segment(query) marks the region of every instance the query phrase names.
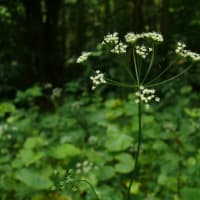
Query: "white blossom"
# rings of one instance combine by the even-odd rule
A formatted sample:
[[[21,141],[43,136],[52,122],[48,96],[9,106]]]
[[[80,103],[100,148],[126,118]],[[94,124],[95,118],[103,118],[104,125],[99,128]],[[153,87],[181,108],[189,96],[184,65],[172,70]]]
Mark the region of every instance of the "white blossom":
[[[81,56],[79,56],[76,62],[78,63],[82,63],[86,61],[91,54],[91,52],[82,52]]]
[[[137,34],[133,33],[129,32],[131,33],[127,33],[125,36],[125,39],[127,43],[135,43],[138,39],[142,38],[142,35],[141,34]]]
[[[200,59],[200,54],[196,53],[186,49],[186,45],[182,42],[177,42],[176,48],[175,50],[176,54],[180,56],[185,58],[189,58],[194,61],[199,61]]]
[[[164,41],[163,37],[160,33],[152,32],[148,32],[146,33],[137,34],[133,33],[128,33],[125,35],[125,39],[127,43],[135,43],[137,40],[142,39],[150,39],[156,42],[162,42]]]
[[[152,32],[148,32],[146,33],[142,33],[144,39],[145,38],[150,39],[156,42],[163,42],[164,41],[163,37],[160,33]]]
[[[108,43],[115,44],[117,44],[119,41],[118,33],[116,32],[115,32],[111,34],[110,33],[105,36],[104,37],[103,42],[102,40],[102,45],[104,45]]]
[[[124,53],[126,53],[127,45],[122,43],[123,42],[120,42],[117,44],[116,45],[111,51],[113,53],[119,54]]]
[[[156,96],[155,95],[155,89],[152,89],[144,88],[144,86],[140,86],[138,91],[135,94],[137,98],[136,98],[135,102],[138,103],[141,101],[141,102],[145,103],[145,104],[148,109],[150,101],[160,102],[160,98]]]
[[[147,57],[152,50],[152,48],[147,48],[146,46],[142,45],[141,46],[137,45],[136,48],[136,54],[137,54],[143,58],[144,59]]]
[[[100,70],[96,70],[96,71],[95,75],[90,77],[90,79],[91,79],[93,83],[92,90],[95,90],[97,86],[101,84],[105,84],[106,82],[105,77],[104,79],[104,75],[101,71],[100,73]]]
[[[62,93],[62,88],[53,88],[51,96],[52,99],[55,99],[60,97]]]

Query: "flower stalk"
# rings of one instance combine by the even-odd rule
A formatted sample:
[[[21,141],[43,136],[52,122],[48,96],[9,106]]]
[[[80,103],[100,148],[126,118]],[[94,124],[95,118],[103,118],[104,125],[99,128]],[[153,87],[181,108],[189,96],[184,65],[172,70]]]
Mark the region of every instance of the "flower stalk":
[[[142,108],[141,100],[139,100],[138,107],[138,129],[137,142],[137,146],[135,158],[135,162],[134,169],[132,173],[131,179],[128,187],[127,200],[130,200],[131,198],[131,189],[134,179],[138,179],[139,175],[139,158],[141,149],[142,141],[142,111],[141,106]]]

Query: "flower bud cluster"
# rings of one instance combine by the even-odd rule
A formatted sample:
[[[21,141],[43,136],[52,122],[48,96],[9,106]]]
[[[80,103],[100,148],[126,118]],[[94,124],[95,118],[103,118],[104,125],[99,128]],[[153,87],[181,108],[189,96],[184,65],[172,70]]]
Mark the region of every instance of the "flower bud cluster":
[[[186,48],[186,45],[182,42],[177,42],[177,45],[175,50],[176,54],[177,54],[182,57],[187,58],[189,58],[194,61],[199,61],[200,59],[200,54],[193,52],[184,48]]]
[[[142,45],[141,46],[137,45],[136,48],[136,54],[137,54],[143,58],[144,59],[147,57],[152,50],[152,48],[147,48],[146,46]]]
[[[152,32],[146,32],[148,33],[144,33],[142,34],[144,38],[150,39],[156,42],[163,42],[164,41],[163,37],[160,33]]]
[[[163,37],[160,33],[152,32],[149,32],[145,33],[138,34],[132,33],[128,33],[125,35],[125,39],[127,43],[134,43],[139,39],[150,39],[156,42],[162,42],[164,41]]]
[[[95,90],[97,86],[101,84],[105,84],[106,82],[105,77],[104,79],[104,74],[99,71],[101,70],[96,70],[96,71],[95,75],[90,77],[90,79],[91,79],[93,83],[92,90]]]
[[[124,53],[126,53],[127,45],[123,44],[124,43],[120,42],[117,44],[116,45],[111,51],[113,53],[119,54]]]
[[[102,45],[104,45],[108,43],[113,44],[117,44],[119,41],[118,33],[116,32],[112,33],[114,34],[108,34],[105,36],[104,37],[103,42],[102,40]]]
[[[125,36],[125,39],[127,43],[134,43],[139,39],[141,38],[141,34],[129,33],[128,32]]]
[[[160,102],[160,98],[156,96],[155,95],[155,89],[152,89],[144,88],[144,86],[140,86],[138,91],[134,94],[138,97],[137,98],[135,101],[137,103],[141,102],[140,101],[145,103],[147,106],[147,107],[149,106],[149,102],[153,100],[157,102]]]
[[[76,168],[75,173],[78,175],[82,174],[83,175],[89,173],[90,171],[95,169],[96,171],[97,167],[98,166],[96,166],[92,163],[87,160],[86,160],[82,162],[78,162],[76,165]]]
[[[91,54],[91,52],[82,52],[81,56],[79,56],[76,62],[78,63],[82,63],[86,61]]]
[[[54,99],[59,98],[61,96],[62,92],[62,88],[53,88],[52,91],[51,98]]]

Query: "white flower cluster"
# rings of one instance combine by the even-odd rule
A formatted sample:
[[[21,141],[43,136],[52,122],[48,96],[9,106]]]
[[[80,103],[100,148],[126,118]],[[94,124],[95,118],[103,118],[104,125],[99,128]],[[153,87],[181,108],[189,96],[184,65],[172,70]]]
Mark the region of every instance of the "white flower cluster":
[[[125,39],[127,43],[134,43],[139,39],[141,38],[141,34],[129,33],[128,32],[125,36]]]
[[[117,44],[116,45],[111,51],[113,53],[119,54],[124,53],[126,53],[127,45],[122,43],[123,42],[120,42]]]
[[[136,54],[137,54],[143,58],[144,59],[147,57],[152,50],[152,48],[147,48],[146,46],[142,45],[141,46],[137,45],[136,48]]]
[[[134,94],[138,97],[137,98],[135,101],[137,103],[141,102],[140,101],[145,103],[148,108],[149,106],[149,102],[153,100],[157,102],[161,101],[160,100],[160,98],[156,96],[155,95],[155,89],[152,89],[144,88],[144,86],[140,86],[138,91]]]
[[[62,88],[53,88],[52,91],[51,98],[54,99],[59,98],[61,96],[62,92]]]
[[[106,43],[117,44],[119,41],[118,33],[116,32],[115,32],[111,34],[107,34],[106,36],[104,36],[103,42],[102,40],[102,45],[105,45]]]
[[[144,38],[150,39],[156,42],[163,42],[164,41],[163,37],[160,33],[152,32],[146,32],[148,33],[144,33],[142,34]]]
[[[101,71],[100,73],[100,70],[96,70],[96,74],[95,75],[90,77],[90,79],[91,79],[93,83],[92,90],[95,90],[97,86],[101,84],[105,84],[106,82],[105,77],[104,79],[104,75]]]
[[[145,39],[150,39],[156,42],[162,42],[164,41],[163,37],[160,33],[152,32],[148,32],[146,33],[137,34],[133,33],[128,33],[125,35],[125,39],[127,43],[135,43],[138,39],[142,39],[147,38]]]
[[[177,42],[177,45],[175,51],[178,55],[185,58],[189,58],[194,61],[199,61],[200,59],[200,54],[193,52],[184,48],[186,48],[186,45],[182,42]]]
[[[94,169],[96,170],[97,168],[97,166],[96,166],[92,163],[87,160],[84,160],[86,161],[76,163],[76,169],[75,173],[78,175],[83,174],[81,175],[89,173],[90,171]]]
[[[91,54],[91,52],[82,52],[81,56],[79,56],[76,62],[78,63],[82,63],[86,61]]]

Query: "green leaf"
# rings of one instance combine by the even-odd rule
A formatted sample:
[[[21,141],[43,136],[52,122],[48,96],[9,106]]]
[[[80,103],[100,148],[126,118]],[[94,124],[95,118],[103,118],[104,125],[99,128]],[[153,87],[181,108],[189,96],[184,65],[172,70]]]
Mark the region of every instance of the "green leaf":
[[[36,147],[46,145],[47,143],[48,142],[44,140],[40,137],[30,137],[25,141],[24,148],[27,149],[32,149]]]
[[[13,167],[19,168],[23,166],[29,166],[31,164],[36,162],[41,159],[44,155],[44,153],[43,152],[39,152],[37,153],[31,150],[27,149],[22,149],[19,153],[16,158],[13,162],[13,164],[12,162]]]
[[[130,173],[134,168],[135,162],[131,155],[127,153],[120,153],[122,154],[117,154],[119,155],[115,156],[115,159],[119,162],[113,167],[115,167],[115,171],[121,173]]]
[[[6,102],[4,102],[0,104],[0,115],[1,117],[5,115],[7,113],[11,113],[15,111],[16,109],[14,105],[14,104]]]
[[[115,175],[115,169],[113,167],[109,166],[102,166],[99,171],[98,178],[99,176],[99,180],[104,181],[108,180],[114,177]]]
[[[132,137],[129,136],[124,134],[118,135],[119,134],[114,134],[109,136],[111,137],[106,141],[105,146],[109,151],[114,152],[126,150],[127,148],[131,146],[133,140]]]
[[[181,194],[181,199],[184,200],[199,200],[200,198],[200,192],[199,188],[192,188],[186,187],[182,189]]]
[[[58,146],[52,147],[50,148],[49,151],[50,156],[54,157],[52,158],[61,159],[70,158],[75,157],[81,153],[80,149],[71,144],[63,144]]]
[[[171,177],[165,174],[160,174],[160,176],[158,178],[158,184],[164,186],[173,191],[176,192],[177,180],[177,178],[175,177]]]
[[[38,190],[48,189],[52,184],[52,183],[48,177],[43,176],[43,174],[41,174],[33,170],[29,169],[26,169],[24,168],[16,172],[16,179],[17,179],[29,187],[33,189]]]

